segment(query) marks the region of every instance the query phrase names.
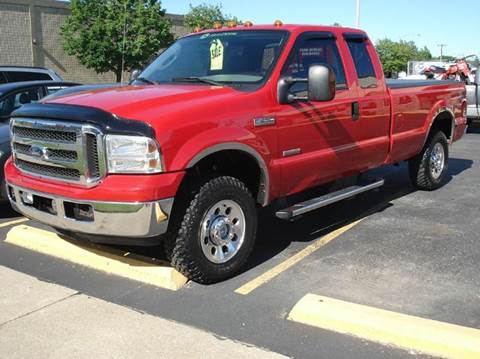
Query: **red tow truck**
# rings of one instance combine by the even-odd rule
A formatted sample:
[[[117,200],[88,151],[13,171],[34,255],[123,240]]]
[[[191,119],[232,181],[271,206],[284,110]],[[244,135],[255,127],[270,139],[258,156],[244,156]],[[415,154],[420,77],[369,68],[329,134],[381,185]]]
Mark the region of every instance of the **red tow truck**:
[[[449,145],[461,138],[466,128],[465,84],[448,81],[386,81],[375,49],[365,32],[355,29],[319,26],[285,25],[277,22],[270,26],[243,25],[198,32],[179,39],[143,71],[130,85],[79,92],[24,106],[13,114],[11,121],[13,155],[6,165],[6,181],[12,206],[24,215],[71,235],[105,243],[140,245],[157,245],[162,241],[173,266],[192,280],[203,283],[218,282],[239,272],[251,254],[257,232],[257,211],[258,207],[289,203],[305,190],[360,174],[381,166],[408,160],[411,179],[416,188],[429,191],[440,187],[447,172]],[[381,186],[384,179],[362,181],[329,193],[278,208],[277,217],[288,220],[329,204]]]

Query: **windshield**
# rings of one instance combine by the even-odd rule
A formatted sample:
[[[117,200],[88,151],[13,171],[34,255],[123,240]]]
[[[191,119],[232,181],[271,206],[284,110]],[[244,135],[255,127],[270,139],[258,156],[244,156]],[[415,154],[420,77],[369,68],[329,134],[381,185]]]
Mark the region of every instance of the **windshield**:
[[[179,40],[166,50],[151,64],[143,71],[135,83],[163,83],[196,82],[206,84],[230,85],[239,87],[244,86],[260,86],[266,81],[280,54],[288,35],[286,31],[279,31],[243,30],[239,31],[218,32],[202,34],[185,37]]]

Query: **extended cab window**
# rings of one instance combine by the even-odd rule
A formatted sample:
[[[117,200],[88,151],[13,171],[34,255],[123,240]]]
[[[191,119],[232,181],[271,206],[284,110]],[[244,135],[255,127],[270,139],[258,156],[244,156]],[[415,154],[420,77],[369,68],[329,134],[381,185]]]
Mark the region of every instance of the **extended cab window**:
[[[188,36],[180,39],[165,51],[139,75],[138,81],[161,83],[172,83],[191,82],[227,85],[239,87],[258,86],[266,81],[279,56],[288,36],[288,32],[284,31],[243,30],[238,32],[234,29],[224,32],[214,32]]]
[[[363,88],[369,88],[377,86],[377,81],[375,72],[371,57],[368,52],[366,40],[362,39],[352,39],[347,41],[348,46],[355,65],[356,70],[360,85]]]
[[[335,38],[320,38],[310,34],[299,37],[282,71],[282,76],[291,76],[299,78],[308,78],[308,70],[311,65],[321,64],[328,65],[334,70],[336,76],[337,88],[346,88],[346,83],[344,70],[337,46]],[[307,83],[296,83],[291,88],[291,92],[297,94],[307,91]]]

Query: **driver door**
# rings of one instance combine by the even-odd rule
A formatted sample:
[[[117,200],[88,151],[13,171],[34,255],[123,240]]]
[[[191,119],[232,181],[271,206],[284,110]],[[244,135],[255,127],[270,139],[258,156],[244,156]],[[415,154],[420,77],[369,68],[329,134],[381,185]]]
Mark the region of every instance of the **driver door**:
[[[289,195],[319,184],[328,182],[350,172],[358,166],[358,157],[354,134],[352,132],[352,104],[357,97],[356,87],[350,88],[346,79],[343,61],[339,53],[336,40],[331,33],[325,33],[307,32],[298,38],[282,70],[282,76],[290,76],[298,78],[306,78],[308,74],[308,68],[314,64],[322,64],[330,66],[335,71],[337,82],[337,90],[335,98],[331,101],[324,102],[297,101],[290,104],[280,105],[276,114],[278,133],[279,155],[278,164],[282,172],[282,195]],[[307,92],[307,83],[296,83],[291,89],[292,94],[305,97]]]

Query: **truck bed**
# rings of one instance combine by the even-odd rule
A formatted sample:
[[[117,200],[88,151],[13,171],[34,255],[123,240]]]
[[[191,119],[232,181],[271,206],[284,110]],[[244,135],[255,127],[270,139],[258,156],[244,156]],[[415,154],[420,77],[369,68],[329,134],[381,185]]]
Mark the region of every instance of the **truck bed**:
[[[462,82],[452,81],[426,80],[386,80],[387,85],[391,100],[392,121],[391,128],[391,144],[390,161],[394,163],[408,159],[417,154],[425,143],[431,121],[430,117],[434,115],[431,108],[442,109],[448,109],[456,119],[462,117],[462,101],[465,97],[465,86]],[[451,141],[455,141],[463,135],[463,126],[456,127],[453,123],[453,129],[451,134],[447,134]]]

